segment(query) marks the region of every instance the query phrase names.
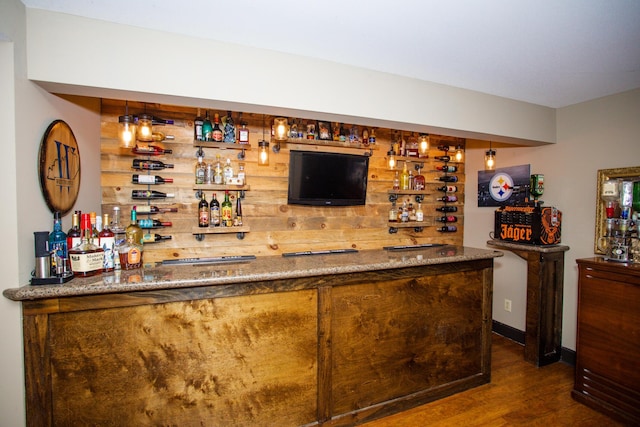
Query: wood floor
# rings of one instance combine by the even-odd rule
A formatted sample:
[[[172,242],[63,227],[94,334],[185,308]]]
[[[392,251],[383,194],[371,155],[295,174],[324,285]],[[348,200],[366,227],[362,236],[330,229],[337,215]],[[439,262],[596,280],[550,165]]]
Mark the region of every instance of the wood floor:
[[[574,368],[562,361],[541,368],[537,368],[523,360],[523,346],[493,333],[492,342],[492,379],[491,383],[397,414],[364,424],[365,427],[432,426],[543,426],[547,427],[564,426],[595,426],[602,427],[623,425],[573,400],[570,394],[573,384]]]

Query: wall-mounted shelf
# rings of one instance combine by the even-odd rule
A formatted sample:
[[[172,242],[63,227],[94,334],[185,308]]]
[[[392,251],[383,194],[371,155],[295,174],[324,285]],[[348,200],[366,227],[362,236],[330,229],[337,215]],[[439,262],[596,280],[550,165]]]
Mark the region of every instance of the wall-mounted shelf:
[[[225,234],[236,233],[236,237],[240,240],[244,239],[244,234],[250,231],[250,227],[246,225],[241,226],[223,227],[222,226],[216,227],[195,227],[192,229],[192,233],[196,238],[196,240],[200,241],[204,240],[205,235],[210,234]]]
[[[398,195],[414,195],[416,203],[422,203],[424,199],[424,196],[432,194],[421,190],[388,190],[389,197],[389,201],[393,203],[398,200]]]
[[[306,145],[310,146],[323,147],[323,146],[332,147],[349,148],[370,151],[368,152],[379,149],[377,144],[370,144],[366,145],[362,143],[353,144],[347,141],[320,140],[314,139],[313,140],[307,139],[289,139],[285,141],[282,141],[279,143]],[[279,141],[271,141],[271,145],[277,145]]]
[[[206,141],[202,141],[194,140],[193,145],[199,149],[196,153],[196,157],[204,155],[203,148],[208,148],[226,150],[238,150],[242,151],[237,155],[238,159],[243,160],[245,157],[245,151],[251,151],[251,147],[250,144],[227,143],[221,142]]]
[[[397,233],[399,228],[413,228],[415,232],[422,232],[425,226],[428,226],[424,222],[412,221],[407,222],[388,222],[389,226],[389,233],[392,234]]]
[[[192,187],[196,192],[196,198],[200,199],[202,191],[221,191],[240,192],[240,197],[243,198],[245,197],[245,191],[250,191],[250,186],[245,184],[246,185],[234,185],[212,184],[196,184]]]

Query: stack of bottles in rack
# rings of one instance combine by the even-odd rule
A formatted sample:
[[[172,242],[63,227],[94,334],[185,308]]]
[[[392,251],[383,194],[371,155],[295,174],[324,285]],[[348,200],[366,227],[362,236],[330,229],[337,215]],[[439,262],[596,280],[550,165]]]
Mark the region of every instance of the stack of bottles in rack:
[[[447,184],[437,189],[441,191],[445,193],[442,197],[438,197],[434,200],[445,204],[435,209],[435,210],[448,214],[457,212],[457,207],[448,205],[446,203],[453,203],[458,201],[458,197],[454,194],[450,194],[457,191],[457,187],[451,184],[458,182],[458,177],[455,175],[448,175],[448,173],[458,172],[457,166],[447,164],[452,159],[447,154],[448,147],[439,146],[438,148],[445,150],[445,155],[435,157],[435,159],[444,162],[444,165],[436,166],[436,170],[444,173],[444,175],[439,176],[438,179],[442,182]],[[457,232],[457,226],[450,223],[457,222],[457,217],[453,215],[444,215],[436,219],[436,221],[446,224],[437,228],[437,231],[442,232]]]
[[[211,201],[207,203],[206,195],[203,191],[201,194],[201,199],[198,205],[198,223],[199,227],[222,227],[243,226],[241,194],[238,192],[235,198],[235,213],[231,202],[229,190],[225,190],[224,199],[221,204],[217,199],[215,191],[212,195]]]

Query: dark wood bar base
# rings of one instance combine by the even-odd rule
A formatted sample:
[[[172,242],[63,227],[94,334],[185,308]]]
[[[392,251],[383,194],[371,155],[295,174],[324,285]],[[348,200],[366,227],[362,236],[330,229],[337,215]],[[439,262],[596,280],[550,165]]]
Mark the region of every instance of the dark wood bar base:
[[[29,426],[75,425],[226,425],[244,426],[353,425],[414,407],[490,381],[493,258],[374,271],[184,288],[65,297],[23,301],[25,345],[27,420]]]
[[[527,262],[527,299],[524,356],[525,360],[540,367],[559,361],[562,353],[562,318],[563,298],[564,252],[570,248],[562,245],[548,246],[537,246],[504,242],[497,240],[491,240],[486,243],[492,247],[511,251]]]
[[[577,332],[575,382],[572,395],[575,400],[621,421],[627,425],[640,425],[640,334],[640,264],[626,264],[606,261],[602,258],[577,259],[579,271],[578,327]]]

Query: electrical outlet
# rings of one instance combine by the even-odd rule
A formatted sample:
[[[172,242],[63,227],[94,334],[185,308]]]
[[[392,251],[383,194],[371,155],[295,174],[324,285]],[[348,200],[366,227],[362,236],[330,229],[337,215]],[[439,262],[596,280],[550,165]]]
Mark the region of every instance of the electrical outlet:
[[[511,312],[512,310],[512,301],[508,299],[505,299],[504,302],[504,310],[508,312]]]

